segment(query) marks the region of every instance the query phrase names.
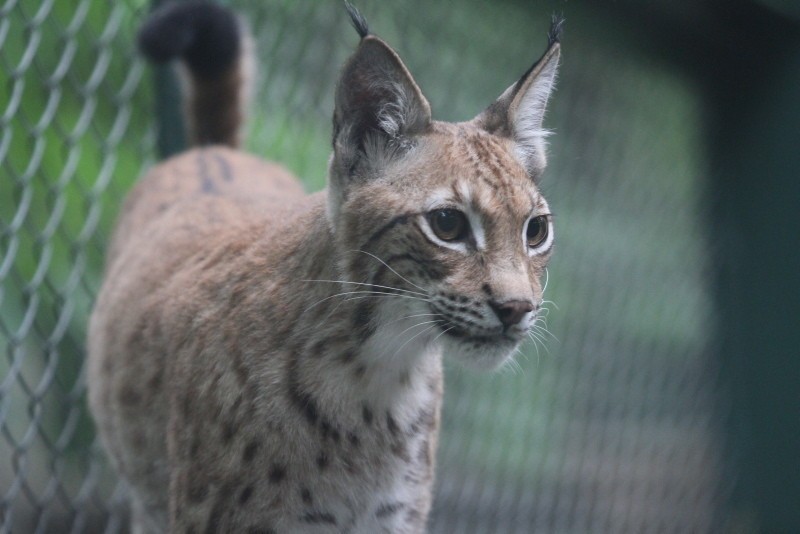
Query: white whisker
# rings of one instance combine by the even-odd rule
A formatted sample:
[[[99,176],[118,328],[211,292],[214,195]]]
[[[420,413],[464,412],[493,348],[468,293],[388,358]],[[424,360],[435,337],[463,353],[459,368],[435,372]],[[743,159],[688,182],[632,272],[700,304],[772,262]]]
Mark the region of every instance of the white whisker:
[[[438,324],[435,324],[416,334],[410,338],[405,342],[397,349],[395,351],[390,358],[392,359],[409,343],[422,334],[426,333],[435,328],[437,328]],[[433,322],[439,323],[443,321],[430,321]]]
[[[536,346],[537,345],[536,341],[537,341],[541,344],[543,349],[549,354],[550,352],[548,347],[544,339],[540,335],[533,331],[528,332],[530,339],[534,340],[534,345]],[[537,353],[538,355],[538,351],[537,349]]]
[[[361,250],[354,250],[347,251],[350,252],[357,252],[365,254],[370,256],[380,262],[401,279],[412,286],[425,292],[425,289],[415,284],[407,279],[401,275],[394,269],[381,259],[375,255],[369,252]]]
[[[372,287],[391,290],[404,292],[427,297],[429,294],[390,286],[385,286],[376,284],[346,281],[342,280],[302,280],[302,282],[315,282],[338,283]]]
[[[437,340],[443,335],[449,331],[457,327],[454,325],[444,330],[440,333],[432,340],[432,345]]]
[[[560,340],[551,332],[544,326],[538,325],[534,323],[532,326],[532,331],[535,331],[539,333],[544,337],[544,335],[551,336],[549,337],[560,344]]]
[[[541,303],[542,305],[549,304],[553,305],[555,308],[560,310],[559,306],[553,301],[549,300],[542,300]]]
[[[390,296],[398,298],[402,298],[418,300],[429,302],[429,299],[408,295],[399,295],[394,293],[374,291],[360,290],[356,291],[344,292],[328,296],[324,298],[305,309],[302,313],[304,314],[311,309],[324,302],[333,298],[357,294],[366,294],[370,296]]]

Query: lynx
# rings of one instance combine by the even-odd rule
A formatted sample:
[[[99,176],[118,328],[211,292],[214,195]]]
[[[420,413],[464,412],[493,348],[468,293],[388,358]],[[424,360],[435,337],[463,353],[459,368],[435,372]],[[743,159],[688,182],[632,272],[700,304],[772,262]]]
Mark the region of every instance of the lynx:
[[[430,508],[441,403],[443,353],[474,368],[494,369],[506,362],[531,329],[542,302],[542,278],[554,239],[551,212],[537,185],[546,163],[543,115],[555,81],[560,51],[560,21],[553,21],[545,54],[481,114],[466,123],[433,121],[429,104],[396,52],[370,31],[362,15],[346,4],[361,41],[342,69],[336,90],[327,190],[309,195],[284,168],[237,151],[250,62],[245,27],[230,11],[206,0],[171,4],[152,15],[139,34],[140,47],[155,62],[181,58],[188,82],[187,115],[196,147],[157,166],[138,183],[125,202],[109,249],[106,272],[89,327],[89,402],[103,442],[118,473],[129,484],[133,531],[280,533],[316,532],[407,533],[424,531]]]

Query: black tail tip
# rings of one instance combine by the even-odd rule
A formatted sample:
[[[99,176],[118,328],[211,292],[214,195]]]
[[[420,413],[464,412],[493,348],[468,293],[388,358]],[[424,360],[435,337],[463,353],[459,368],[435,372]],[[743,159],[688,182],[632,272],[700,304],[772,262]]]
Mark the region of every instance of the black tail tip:
[[[548,46],[551,46],[556,43],[560,43],[562,37],[565,20],[564,16],[561,14],[553,14],[551,18],[551,25],[548,34]]]
[[[215,77],[229,68],[236,60],[240,52],[242,33],[236,15],[229,9],[209,0],[185,0],[169,2],[155,10],[140,28],[137,39],[140,50],[151,62],[162,63],[179,58],[184,59],[193,73],[203,77]]]
[[[370,35],[370,31],[368,27],[368,24],[365,18],[348,0],[344,0],[345,9],[350,17],[353,26],[362,39]]]

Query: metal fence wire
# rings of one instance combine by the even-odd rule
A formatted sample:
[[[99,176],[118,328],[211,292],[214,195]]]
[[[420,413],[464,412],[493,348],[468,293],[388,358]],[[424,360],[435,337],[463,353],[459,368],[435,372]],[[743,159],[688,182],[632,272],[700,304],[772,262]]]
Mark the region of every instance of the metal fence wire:
[[[448,365],[435,502],[429,527],[431,532],[707,532],[719,530],[727,513],[731,477],[723,475],[721,456],[722,423],[728,415],[724,387],[709,351],[716,320],[709,303],[707,241],[700,198],[707,165],[699,137],[703,103],[693,80],[637,48],[637,39],[580,2],[568,6],[562,73],[547,122],[555,132],[544,188],[556,215],[558,245],[549,272],[550,338],[541,347],[528,346],[513,366],[494,374],[477,374]],[[146,0],[4,0],[0,12],[0,532],[125,532],[125,491],[106,464],[85,407],[85,335],[88,312],[99,284],[105,244],[123,195],[139,175],[156,161],[151,74],[134,51],[135,30],[150,7]],[[376,32],[396,47],[430,99],[436,119],[467,120],[485,107],[543,51],[551,3],[465,1],[457,5],[412,0],[390,3],[365,0],[359,3]],[[338,2],[228,1],[245,16],[257,40],[261,69],[249,127],[249,150],[288,165],[314,190],[323,186],[329,145],[333,87],[338,68],[357,41]]]

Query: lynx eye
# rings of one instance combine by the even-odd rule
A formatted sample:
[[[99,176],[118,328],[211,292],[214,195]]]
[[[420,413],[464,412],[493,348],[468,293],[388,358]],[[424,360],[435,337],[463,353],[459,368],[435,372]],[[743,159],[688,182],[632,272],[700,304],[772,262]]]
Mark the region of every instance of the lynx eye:
[[[529,248],[535,248],[543,244],[548,237],[549,227],[547,216],[542,215],[530,219],[527,226],[526,235],[527,244]]]
[[[467,236],[468,230],[468,223],[465,214],[460,211],[453,209],[442,209],[433,211],[428,214],[428,219],[431,227],[436,236],[444,241],[451,241],[462,240]]]

